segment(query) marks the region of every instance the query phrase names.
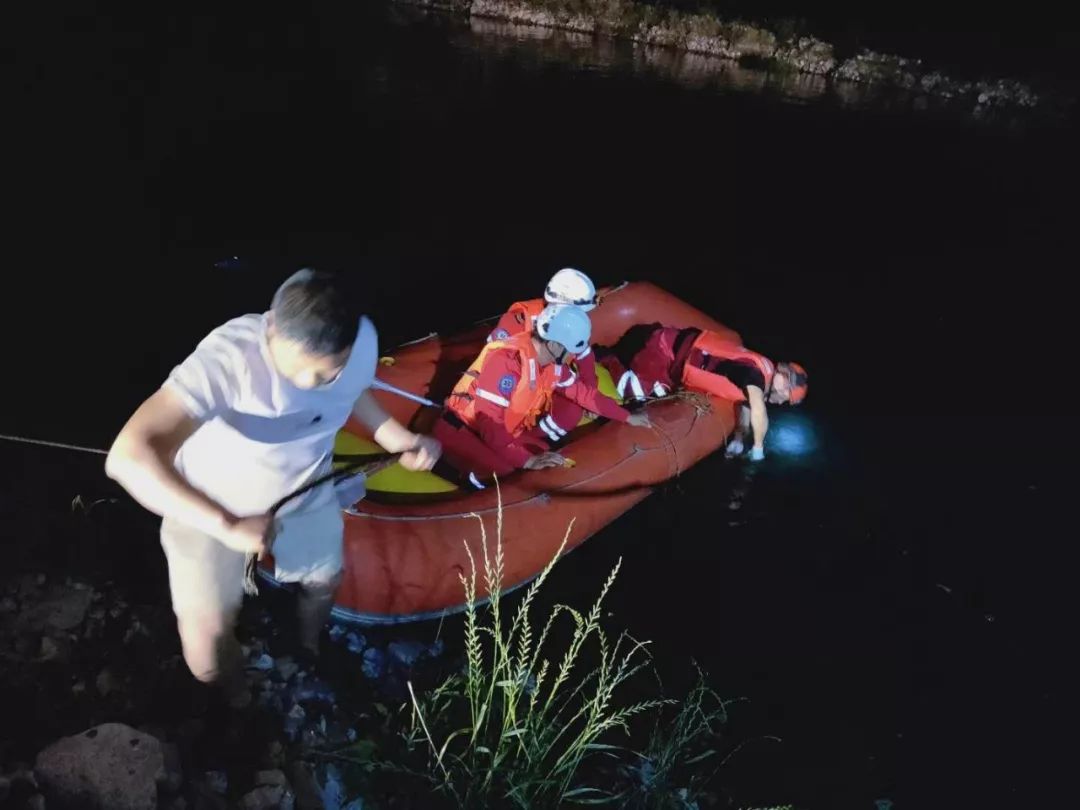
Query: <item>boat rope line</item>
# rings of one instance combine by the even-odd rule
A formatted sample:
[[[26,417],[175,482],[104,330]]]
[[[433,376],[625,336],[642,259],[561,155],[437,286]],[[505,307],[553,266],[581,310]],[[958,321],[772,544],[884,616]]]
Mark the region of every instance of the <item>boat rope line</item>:
[[[0,440],[9,442],[67,450],[71,451],[104,456],[108,455],[108,451],[101,449],[72,444],[64,443],[14,435],[0,434]]]
[[[401,458],[401,453],[380,452],[371,454],[350,456],[352,460],[340,468],[332,471],[300,487],[277,501],[268,512],[275,518],[278,511],[293,500],[327,483],[338,484],[360,474],[369,476],[397,462]],[[243,582],[244,592],[252,597],[258,594],[257,579],[259,556],[250,552],[246,555]]]

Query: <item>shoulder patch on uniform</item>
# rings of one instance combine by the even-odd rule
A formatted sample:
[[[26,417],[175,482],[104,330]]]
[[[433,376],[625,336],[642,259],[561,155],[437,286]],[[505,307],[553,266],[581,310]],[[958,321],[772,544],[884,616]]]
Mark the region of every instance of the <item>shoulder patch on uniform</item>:
[[[498,386],[500,391],[505,394],[511,393],[517,385],[517,377],[512,374],[505,374],[499,381]]]
[[[493,333],[493,340],[504,340],[509,339],[510,335],[508,331],[501,328],[497,328]]]

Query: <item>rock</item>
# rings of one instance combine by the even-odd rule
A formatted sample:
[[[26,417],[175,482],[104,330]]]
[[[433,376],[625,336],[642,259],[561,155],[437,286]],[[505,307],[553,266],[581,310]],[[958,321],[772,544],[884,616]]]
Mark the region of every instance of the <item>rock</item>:
[[[0,613],[11,613],[17,611],[18,605],[14,598],[6,596],[2,599],[0,599]]]
[[[335,765],[331,764],[325,767],[324,776],[319,787],[322,806],[326,808],[333,808],[340,810],[346,801],[346,794],[340,771]]]
[[[357,798],[350,801],[340,769],[336,765],[330,764],[320,770],[324,775],[320,792],[321,806],[327,810],[363,810],[364,803],[362,798]]]
[[[829,74],[835,67],[837,63],[832,44],[810,37],[802,37],[777,49],[774,57],[778,62],[789,65],[801,72],[823,76]]]
[[[308,702],[313,701],[333,704],[335,700],[335,694],[332,688],[325,682],[318,678],[306,678],[296,686],[293,695],[295,702]]]
[[[135,618],[125,633],[123,640],[124,645],[130,644],[135,637],[140,635],[146,637],[150,637],[150,632],[142,622],[137,618]]]
[[[81,696],[86,690],[87,686],[84,681],[78,680],[71,686],[73,695],[77,696]]]
[[[295,805],[298,810],[321,810],[323,806],[319,790],[315,781],[312,766],[301,760],[297,760],[290,767],[289,776],[295,795]]]
[[[388,655],[394,662],[406,668],[410,668],[414,666],[427,651],[427,646],[421,642],[413,641],[395,641],[388,644]]]
[[[385,653],[375,648],[368,648],[363,655],[362,671],[365,677],[374,680],[380,679],[385,671],[386,665],[386,658]]]
[[[352,653],[358,654],[362,653],[367,645],[366,638],[361,634],[354,632],[349,632],[346,637],[347,647],[348,651]]]
[[[104,668],[97,676],[95,683],[98,692],[102,697],[106,697],[110,694],[119,690],[121,686],[120,682],[114,674],[108,668]]]
[[[7,776],[12,793],[19,793],[25,796],[35,793],[39,790],[39,784],[34,772],[24,764],[18,762]]]
[[[207,771],[204,776],[204,781],[206,785],[212,792],[223,796],[227,792],[228,786],[228,779],[226,773],[222,771]]]
[[[273,740],[267,747],[261,763],[263,767],[271,770],[281,768],[285,763],[285,748],[279,740]]]
[[[320,749],[326,747],[328,743],[323,726],[319,723],[310,721],[304,724],[299,736],[299,743],[305,749]]]
[[[60,806],[74,806],[112,810],[155,810],[157,806],[157,784],[165,778],[164,759],[161,744],[152,737],[120,723],[108,723],[90,729],[78,735],[61,739],[38,754],[35,771],[46,799]]]
[[[977,93],[977,104],[1001,107],[1013,105],[1025,107],[1034,107],[1038,102],[1038,98],[1028,86],[1014,80],[979,81],[974,88]]]
[[[178,746],[172,743],[163,743],[162,748],[165,777],[161,786],[166,792],[173,793],[179,791],[183,783],[182,766]]]
[[[28,799],[25,805],[26,810],[46,810],[47,806],[45,797],[41,794],[35,794]]]
[[[299,670],[299,665],[290,657],[286,656],[277,661],[275,667],[278,675],[283,681],[287,682],[293,678]]]
[[[245,795],[240,802],[241,810],[272,810],[279,807],[285,791],[283,786],[263,786],[256,788]]]
[[[91,592],[72,590],[54,590],[49,597],[26,609],[19,618],[19,623],[27,630],[39,632],[49,629],[64,631],[69,631],[79,626],[85,620],[91,599]]]
[[[284,772],[279,769],[257,771],[255,775],[254,784],[258,787],[287,787],[288,783]]]
[[[348,727],[345,723],[338,720],[332,720],[326,724],[324,732],[326,743],[333,747],[341,747],[351,742],[355,741],[356,734],[354,730]]]
[[[39,656],[40,660],[44,662],[56,660],[60,655],[60,649],[54,640],[47,636],[41,638],[41,646]]]
[[[298,704],[293,706],[285,717],[284,726],[284,731],[287,737],[291,740],[295,740],[306,718],[306,714],[301,706]]]
[[[284,714],[286,702],[282,695],[273,691],[261,691],[256,700],[257,705],[261,708],[267,710],[276,715]]]
[[[274,668],[274,660],[269,654],[263,653],[253,661],[250,666],[260,671],[268,672]]]
[[[38,587],[43,586],[47,580],[47,576],[43,573],[39,573],[36,577],[36,583]]]

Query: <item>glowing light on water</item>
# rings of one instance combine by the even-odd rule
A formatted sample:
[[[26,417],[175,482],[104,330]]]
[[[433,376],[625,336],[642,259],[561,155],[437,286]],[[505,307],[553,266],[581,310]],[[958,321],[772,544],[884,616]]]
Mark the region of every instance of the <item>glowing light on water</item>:
[[[791,456],[805,456],[815,451],[819,444],[817,435],[812,422],[804,416],[797,414],[782,414],[774,417],[770,414],[770,427],[766,443],[768,450],[772,453]]]

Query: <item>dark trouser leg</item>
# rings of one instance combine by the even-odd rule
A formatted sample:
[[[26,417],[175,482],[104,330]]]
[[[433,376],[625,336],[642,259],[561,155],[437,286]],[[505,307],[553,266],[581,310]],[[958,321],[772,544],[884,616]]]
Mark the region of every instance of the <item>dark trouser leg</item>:
[[[481,438],[467,427],[445,416],[436,422],[432,434],[443,446],[442,462],[435,472],[464,487],[476,487],[472,480],[486,481],[494,475],[503,476],[514,472],[517,467],[501,457],[485,444]],[[457,472],[456,476],[450,475],[447,466]]]

